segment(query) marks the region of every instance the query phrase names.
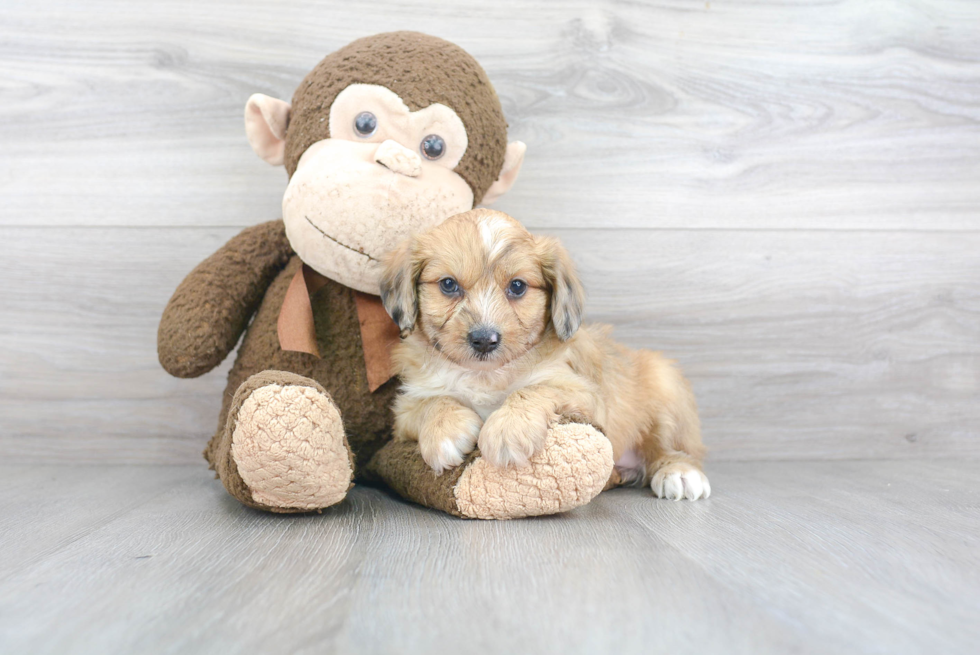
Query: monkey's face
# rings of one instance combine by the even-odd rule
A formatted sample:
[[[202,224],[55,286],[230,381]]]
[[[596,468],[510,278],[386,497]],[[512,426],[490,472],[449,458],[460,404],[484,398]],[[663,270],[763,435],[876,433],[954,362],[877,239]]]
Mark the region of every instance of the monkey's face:
[[[453,170],[467,149],[465,125],[451,108],[436,103],[413,113],[395,93],[381,86],[354,84],[339,93],[329,112],[329,138],[314,143],[303,154],[284,194],[282,210],[289,241],[304,262],[319,272],[352,288],[377,295],[383,256],[409,234],[427,231],[448,217],[472,208],[474,196],[469,184]]]
[[[381,260],[404,236],[425,231],[452,215],[472,209],[476,202],[489,204],[512,187],[526,152],[523,142],[506,143],[506,126],[499,100],[483,70],[469,54],[447,41],[415,32],[392,32],[358,39],[324,58],[302,81],[290,104],[258,93],[249,98],[245,112],[246,133],[255,152],[270,164],[284,165],[291,178],[281,206],[287,235],[295,251],[311,268],[351,288],[378,295]]]

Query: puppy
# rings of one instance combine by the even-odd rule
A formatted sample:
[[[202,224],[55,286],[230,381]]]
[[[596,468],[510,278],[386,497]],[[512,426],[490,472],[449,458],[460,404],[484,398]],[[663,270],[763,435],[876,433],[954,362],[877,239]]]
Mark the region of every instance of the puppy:
[[[655,496],[678,500],[708,498],[711,487],[700,466],[704,454],[696,405],[690,385],[673,363],[654,351],[632,351],[612,341],[609,326],[580,326],[585,295],[568,255],[556,239],[534,236],[508,215],[487,209],[476,209],[451,218],[427,234],[411,237],[388,256],[381,282],[381,298],[404,338],[392,355],[403,386],[395,404],[395,439],[418,441],[422,457],[438,474],[459,464],[478,446],[483,457],[496,466],[524,466],[543,446],[549,425],[562,417],[594,425],[611,440],[616,466],[611,483],[650,483]]]

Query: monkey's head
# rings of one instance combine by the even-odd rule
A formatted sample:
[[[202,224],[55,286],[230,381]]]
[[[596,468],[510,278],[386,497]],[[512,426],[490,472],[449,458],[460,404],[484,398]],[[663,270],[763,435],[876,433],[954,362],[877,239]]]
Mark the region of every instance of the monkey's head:
[[[506,141],[506,125],[498,97],[480,65],[460,47],[438,38],[412,32],[393,32],[360,39],[327,56],[304,78],[290,104],[258,93],[249,99],[245,111],[246,133],[255,152],[271,165],[284,165],[290,178],[283,200],[283,217],[289,242],[303,261],[319,273],[360,291],[378,294],[381,263],[386,253],[409,234],[426,231],[451,216],[496,199],[510,188],[517,176],[525,151],[524,143]]]

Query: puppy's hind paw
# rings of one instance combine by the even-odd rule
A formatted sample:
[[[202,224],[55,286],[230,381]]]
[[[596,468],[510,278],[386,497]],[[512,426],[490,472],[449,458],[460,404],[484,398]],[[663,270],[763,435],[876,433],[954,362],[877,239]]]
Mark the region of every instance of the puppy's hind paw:
[[[707,477],[701,470],[691,464],[680,462],[675,462],[664,466],[657,470],[652,479],[650,485],[655,497],[676,500],[686,499],[691,500],[706,499],[710,496],[711,488]]]

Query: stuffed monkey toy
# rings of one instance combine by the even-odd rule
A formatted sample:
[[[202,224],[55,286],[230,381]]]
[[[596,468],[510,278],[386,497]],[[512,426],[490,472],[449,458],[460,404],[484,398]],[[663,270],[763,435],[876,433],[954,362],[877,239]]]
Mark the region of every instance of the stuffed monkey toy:
[[[546,447],[523,469],[496,469],[474,452],[460,465],[438,476],[423,462],[416,442],[393,442],[391,405],[399,383],[392,377],[389,350],[400,334],[379,299],[380,260],[405,236],[431,228],[453,215],[498,198],[514,183],[524,156],[525,144],[506,141],[506,124],[498,98],[481,66],[461,48],[438,38],[410,32],[395,32],[359,39],[323,59],[303,80],[290,103],[257,94],[248,99],[245,111],[246,133],[255,152],[271,165],[284,165],[289,178],[282,204],[282,219],[245,229],[197,267],[180,284],[163,313],[158,332],[159,362],[174,377],[196,377],[216,367],[242,339],[224,396],[217,430],[203,454],[229,493],[248,507],[283,513],[317,511],[342,501],[355,480],[382,483],[406,499],[462,517],[502,519],[561,512],[589,502],[607,483],[614,467],[608,440],[593,427],[568,420],[551,426]]]

